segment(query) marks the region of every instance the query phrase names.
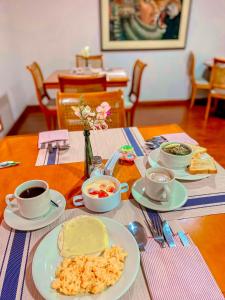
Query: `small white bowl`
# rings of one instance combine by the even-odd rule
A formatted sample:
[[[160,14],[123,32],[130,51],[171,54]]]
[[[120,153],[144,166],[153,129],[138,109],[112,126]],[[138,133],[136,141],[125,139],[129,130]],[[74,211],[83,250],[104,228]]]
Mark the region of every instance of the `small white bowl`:
[[[162,164],[166,167],[172,169],[181,169],[185,168],[189,165],[190,165],[193,154],[192,148],[183,143],[173,142],[165,142],[167,143],[162,143],[160,146],[160,150],[159,159]],[[190,150],[190,153],[186,155],[177,155],[168,153],[162,149],[167,145],[169,145],[170,144],[179,144],[184,146]]]
[[[127,192],[129,188],[129,187],[127,183],[121,183],[114,177],[112,176],[102,175],[100,176],[92,177],[85,181],[82,186],[82,195],[76,196],[73,198],[73,202],[75,206],[80,206],[80,204],[85,205],[85,207],[92,211],[97,212],[105,212],[110,211],[115,208],[120,204],[121,198],[121,193]],[[97,180],[97,181],[101,181],[101,179],[104,180],[109,180],[113,182],[115,184],[116,188],[116,192],[107,197],[101,198],[94,198],[90,196],[85,193],[86,187],[89,184]],[[76,202],[78,201],[76,200],[84,200],[82,201]]]

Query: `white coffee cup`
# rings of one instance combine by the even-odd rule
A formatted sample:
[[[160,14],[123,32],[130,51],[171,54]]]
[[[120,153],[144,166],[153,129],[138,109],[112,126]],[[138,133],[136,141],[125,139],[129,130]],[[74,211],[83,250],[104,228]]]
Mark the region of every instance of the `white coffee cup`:
[[[170,170],[165,168],[159,167],[157,168],[150,168],[146,170],[145,179],[145,194],[152,199],[156,201],[165,202],[169,201],[170,198],[173,191],[175,179],[174,173]],[[156,179],[157,177],[161,178],[162,181]],[[155,175],[155,174],[159,174],[159,175]],[[161,173],[162,176],[160,176]]]
[[[15,189],[14,194],[11,194],[7,195],[5,200],[9,209],[14,210],[18,209],[21,215],[26,218],[31,219],[39,217],[45,214],[49,210],[50,206],[50,196],[48,183],[44,181],[40,180],[31,180],[21,184]],[[36,196],[29,198],[23,198],[21,197],[21,193],[33,187],[40,187],[44,189],[44,192]],[[16,200],[17,201],[13,201],[11,200]]]
[[[85,181],[82,186],[82,195],[74,196],[73,201],[74,205],[78,207],[79,206],[83,205],[90,210],[96,212],[103,212],[110,211],[115,208],[120,204],[121,200],[121,193],[127,192],[129,188],[128,184],[126,183],[120,183],[115,177],[106,175],[102,175],[100,176],[92,177]],[[101,198],[94,198],[90,196],[86,193],[86,186],[96,180],[99,181],[103,180],[107,180],[111,181],[115,184],[116,188],[116,191],[112,194],[107,197]],[[83,201],[78,201],[81,200]]]

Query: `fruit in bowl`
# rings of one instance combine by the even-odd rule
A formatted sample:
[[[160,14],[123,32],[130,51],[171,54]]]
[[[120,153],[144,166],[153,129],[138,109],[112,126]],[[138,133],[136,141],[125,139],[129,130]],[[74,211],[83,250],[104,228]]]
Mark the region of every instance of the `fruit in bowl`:
[[[193,154],[193,151],[191,147],[183,143],[173,142],[165,142],[167,143],[162,143],[160,146],[160,150],[159,159],[164,166],[171,169],[181,169],[185,168],[190,165]]]

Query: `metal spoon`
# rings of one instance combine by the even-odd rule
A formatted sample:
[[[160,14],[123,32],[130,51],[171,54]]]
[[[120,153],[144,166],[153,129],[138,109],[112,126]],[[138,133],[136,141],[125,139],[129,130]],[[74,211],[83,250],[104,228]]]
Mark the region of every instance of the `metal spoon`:
[[[144,251],[145,250],[145,246],[147,242],[147,235],[145,229],[142,224],[136,221],[129,223],[127,227],[128,229],[134,237],[138,245],[140,251]]]

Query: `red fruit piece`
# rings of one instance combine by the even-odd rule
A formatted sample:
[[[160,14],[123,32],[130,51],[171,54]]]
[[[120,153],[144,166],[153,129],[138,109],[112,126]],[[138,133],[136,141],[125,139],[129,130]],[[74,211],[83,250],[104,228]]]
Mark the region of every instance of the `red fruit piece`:
[[[108,193],[103,190],[100,190],[98,194],[98,198],[101,198],[108,197]]]
[[[115,187],[113,186],[108,186],[106,189],[107,192],[114,193],[115,191]]]
[[[98,195],[99,193],[99,191],[93,189],[89,189],[88,192],[90,195]]]

